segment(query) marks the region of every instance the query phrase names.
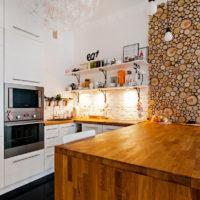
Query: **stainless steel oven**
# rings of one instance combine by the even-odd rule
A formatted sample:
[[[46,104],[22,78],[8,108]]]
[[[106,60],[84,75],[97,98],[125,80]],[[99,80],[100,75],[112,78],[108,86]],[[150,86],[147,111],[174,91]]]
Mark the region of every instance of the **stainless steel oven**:
[[[30,120],[32,121],[9,122],[5,122],[4,127],[4,159],[9,158],[15,156],[42,149],[44,149],[44,122],[42,121],[34,120],[36,121]]]
[[[43,110],[44,104],[44,88],[40,87],[30,86],[19,85],[6,83],[5,86],[5,121],[34,120],[43,120],[44,112],[44,108]]]
[[[4,133],[4,155],[5,159],[8,158],[19,155],[42,149],[44,149],[44,88],[40,87],[9,84],[5,83],[5,102]]]

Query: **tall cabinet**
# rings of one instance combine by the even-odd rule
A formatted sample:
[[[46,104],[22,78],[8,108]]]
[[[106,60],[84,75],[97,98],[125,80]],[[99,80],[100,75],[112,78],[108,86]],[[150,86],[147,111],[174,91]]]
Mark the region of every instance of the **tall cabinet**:
[[[29,1],[25,0],[5,0],[5,82],[17,84],[29,85],[40,86],[44,86],[44,66],[45,64],[44,45],[41,38],[41,32],[40,25],[34,21],[34,17],[30,13],[30,8]]]
[[[4,161],[3,154],[4,150],[3,135],[3,81],[4,77],[3,74],[4,70],[3,65],[3,30],[3,23],[4,19],[3,14],[3,0],[0,0],[0,187],[1,189],[4,185]]]

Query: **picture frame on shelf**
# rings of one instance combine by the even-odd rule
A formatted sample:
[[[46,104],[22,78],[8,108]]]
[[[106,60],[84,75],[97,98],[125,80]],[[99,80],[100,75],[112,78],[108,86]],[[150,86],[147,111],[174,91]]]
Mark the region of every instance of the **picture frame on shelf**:
[[[141,52],[143,52],[143,56],[145,61],[148,63],[149,61],[148,57],[149,55],[149,47],[147,46],[145,47],[143,47],[139,48],[139,54],[140,56]]]
[[[116,76],[111,76],[110,79],[110,87],[116,87],[118,83],[118,77]]]
[[[134,44],[128,45],[123,47],[123,60],[124,64],[126,62],[130,62],[134,60],[136,56],[139,56],[139,43]]]

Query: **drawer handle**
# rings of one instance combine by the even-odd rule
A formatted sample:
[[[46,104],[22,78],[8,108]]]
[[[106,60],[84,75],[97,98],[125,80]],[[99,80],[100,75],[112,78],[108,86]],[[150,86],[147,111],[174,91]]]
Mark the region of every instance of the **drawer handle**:
[[[49,157],[47,158],[52,157],[55,155],[53,154],[49,155],[46,156]]]
[[[58,136],[53,136],[55,137],[50,137],[46,139],[51,139],[58,138]]]
[[[56,128],[50,128],[52,129],[47,129],[47,131],[56,130],[58,129]]]
[[[17,30],[25,33],[33,36],[37,38],[41,37],[40,36],[25,30],[15,26],[12,27]]]
[[[69,126],[61,127],[62,128],[68,128],[72,127],[73,129],[74,126],[73,124],[73,126]]]
[[[40,154],[39,154],[32,156],[22,159],[14,161],[12,162],[15,163],[16,163],[29,159],[40,156]]]
[[[32,83],[36,83],[39,84],[41,82],[28,80],[21,79],[13,78],[14,81],[20,81]]]

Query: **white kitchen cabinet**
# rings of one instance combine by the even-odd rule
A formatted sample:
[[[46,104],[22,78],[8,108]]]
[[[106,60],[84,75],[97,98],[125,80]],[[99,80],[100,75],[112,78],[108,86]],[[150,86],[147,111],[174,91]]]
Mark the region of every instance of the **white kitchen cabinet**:
[[[45,128],[45,170],[47,170],[53,168],[54,168],[54,158],[55,146],[60,145],[58,144],[63,144],[63,137],[66,135],[74,134],[75,132],[75,124],[73,123],[68,123],[66,124],[57,125],[47,126]]]
[[[124,127],[121,126],[113,126],[107,125],[103,125],[103,133],[115,130],[122,128]]]
[[[29,153],[6,159],[5,162],[5,185],[7,186],[22,180],[30,177],[34,175],[38,174],[43,171],[44,171],[44,150],[39,150],[41,151],[36,151]]]
[[[45,170],[48,170],[54,168],[55,164],[54,161],[55,163],[54,159],[55,160],[54,152],[52,153],[49,152],[45,153]]]
[[[59,137],[59,126],[57,125],[53,125],[51,126],[45,126],[45,140],[52,137]]]
[[[25,33],[12,29],[14,30],[6,30],[5,35],[5,82],[12,83],[27,85],[43,86],[44,82],[44,59],[45,61],[44,52],[44,44],[41,42],[37,40],[32,39],[26,36],[26,34]]]
[[[0,27],[0,46],[3,46],[3,29],[4,28]]]
[[[4,150],[4,146],[3,137],[0,137],[0,187],[1,189],[4,185],[4,152],[3,154]]]
[[[96,134],[100,134],[103,133],[103,125],[91,124],[82,124],[82,131],[85,132],[83,131],[95,130]]]
[[[3,101],[4,103],[3,96],[4,91],[3,88],[3,81],[4,83],[3,78],[3,48],[4,47],[0,46],[0,136],[1,138],[4,134],[3,133]]]
[[[3,18],[4,20],[3,11],[4,7],[3,6],[3,1],[5,0],[0,0],[0,28],[4,27],[3,26]]]
[[[67,124],[61,124],[59,128],[60,130],[60,142],[62,145],[63,141],[63,137],[67,135],[74,134],[75,132],[75,124],[73,123],[69,123]]]
[[[60,144],[60,140],[59,125],[54,125],[50,126],[46,126],[45,129],[45,170],[46,170],[50,169],[54,167],[54,156],[55,146]]]

